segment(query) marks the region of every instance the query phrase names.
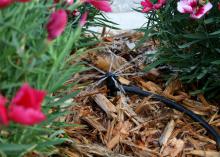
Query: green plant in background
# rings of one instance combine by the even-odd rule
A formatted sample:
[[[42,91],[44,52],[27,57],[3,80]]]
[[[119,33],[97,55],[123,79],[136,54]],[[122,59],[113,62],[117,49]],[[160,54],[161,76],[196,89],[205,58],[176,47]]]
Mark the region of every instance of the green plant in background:
[[[104,26],[105,16],[97,23],[95,15],[103,14],[95,9],[101,4],[90,1],[48,1],[8,0],[0,1],[0,48],[1,46],[0,55],[0,156],[24,156],[26,153],[34,151],[39,154],[48,155],[53,154],[56,149],[54,145],[62,143],[66,141],[71,142],[66,136],[62,128],[70,125],[57,121],[58,118],[69,113],[66,109],[70,104],[66,104],[65,101],[75,96],[78,92],[72,92],[72,89],[76,82],[66,85],[64,84],[76,73],[87,69],[77,61],[80,54],[86,50],[85,43],[91,42],[88,46],[97,41],[95,37],[91,38],[84,35],[90,24]],[[80,12],[79,16],[75,17],[74,23],[70,18],[66,11],[74,12],[77,8]],[[41,112],[46,115],[37,120],[35,114],[37,110],[38,117]],[[85,11],[88,11],[88,18],[85,27],[86,17]],[[45,94],[42,93],[47,93],[43,103],[41,104]],[[110,5],[106,0],[104,5]],[[72,50],[76,53],[70,56]],[[67,17],[70,19],[67,26]],[[61,133],[63,138],[58,138]],[[29,119],[24,119],[25,115]],[[14,112],[15,109],[20,111]],[[30,122],[31,119],[36,121]]]
[[[220,18],[220,12],[218,0],[205,1],[191,0],[182,0],[178,1],[170,0],[159,0],[155,3],[147,0],[141,2],[142,8],[147,20],[146,25],[139,30],[145,32],[145,36],[142,41],[143,42],[152,38],[159,41],[159,48],[156,54],[157,60],[152,65],[152,67],[161,64],[167,64],[171,65],[175,68],[178,68],[178,73],[183,82],[190,83],[194,83],[197,87],[198,90],[193,93],[205,93],[209,97],[219,96],[220,90]]]
[[[108,27],[112,29],[119,29],[116,27],[114,27],[114,25],[116,26],[117,24],[113,22],[108,19],[102,11],[106,11],[104,12],[111,12],[111,8],[109,6],[109,2],[108,2],[104,5],[103,5],[103,1],[100,1],[100,5],[99,3],[95,4],[97,3],[94,4],[100,6],[98,7],[95,7],[89,3],[85,3],[85,5],[82,5],[78,7],[78,8],[71,12],[68,11],[69,16],[69,21],[71,21],[71,25],[74,30],[78,25],[78,23],[82,14],[86,12],[88,13],[86,25],[82,28],[82,33],[78,43],[74,44],[74,47],[72,48],[80,48],[94,45],[95,44],[100,42],[100,38],[99,40],[98,36],[101,35],[100,32],[97,32],[92,29],[88,29],[91,28],[100,27],[98,28]],[[105,6],[102,8],[100,7],[101,5]],[[88,37],[88,32],[91,35],[89,36]],[[93,2],[91,0],[87,0],[90,2],[90,1]],[[100,10],[101,9],[102,10],[101,12]],[[105,0],[104,3],[106,2]],[[100,9],[96,9],[97,8],[98,8]],[[96,0],[92,0],[94,1]]]

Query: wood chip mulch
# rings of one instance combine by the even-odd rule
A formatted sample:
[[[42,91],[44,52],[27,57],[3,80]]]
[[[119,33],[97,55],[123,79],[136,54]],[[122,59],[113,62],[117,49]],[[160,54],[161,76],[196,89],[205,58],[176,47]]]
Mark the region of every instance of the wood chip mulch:
[[[175,110],[169,108],[164,104],[158,101],[153,100],[149,97],[144,98],[136,95],[126,95],[119,93],[115,96],[109,96],[108,91],[104,83],[99,83],[98,78],[101,74],[94,67],[106,72],[111,67],[112,71],[119,71],[121,75],[118,80],[124,84],[136,85],[145,90],[162,95],[183,105],[197,114],[202,116],[207,122],[218,130],[220,129],[220,120],[219,107],[217,103],[207,101],[203,95],[191,96],[189,93],[189,86],[186,87],[179,81],[177,76],[166,82],[160,77],[168,71],[172,72],[169,67],[159,67],[154,69],[147,73],[142,71],[153,58],[147,58],[145,54],[153,53],[156,48],[157,41],[149,41],[139,48],[135,48],[136,43],[143,35],[139,33],[127,33],[116,36],[103,38],[103,42],[96,46],[104,48],[100,50],[91,50],[83,59],[92,69],[77,75],[75,79],[80,79],[81,88],[86,87],[78,95],[75,99],[76,105],[72,106],[70,110],[72,113],[65,117],[66,122],[73,124],[80,124],[79,126],[73,127],[67,127],[65,130],[69,138],[76,143],[60,147],[60,151],[63,156],[74,157],[90,157],[94,156],[109,157],[162,157],[166,156],[177,157],[191,157],[195,156],[220,157],[220,153],[216,149],[215,142],[198,123],[193,122],[189,117]]]

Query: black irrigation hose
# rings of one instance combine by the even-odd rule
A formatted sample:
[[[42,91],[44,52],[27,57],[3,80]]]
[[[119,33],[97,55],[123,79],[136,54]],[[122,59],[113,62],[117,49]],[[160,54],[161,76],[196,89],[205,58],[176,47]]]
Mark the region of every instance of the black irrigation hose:
[[[151,96],[151,98],[162,102],[168,106],[169,107],[177,110],[185,114],[190,117],[190,118],[196,122],[198,122],[201,126],[205,128],[210,135],[212,135],[216,142],[217,149],[220,150],[220,136],[218,132],[201,117],[185,107],[171,100],[159,95],[146,91],[144,91],[138,87],[134,86],[132,86],[122,85],[123,90],[127,93],[136,94],[140,96],[145,96],[143,97]],[[120,90],[119,85],[120,84],[116,76],[112,73],[109,72],[105,74],[107,86],[110,91],[111,96],[114,92],[115,92]]]
[[[216,142],[217,149],[220,150],[220,136],[216,130],[210,125],[200,116],[189,110],[183,106],[171,100],[159,95],[151,93],[151,92],[141,90],[141,89],[135,86],[130,86],[122,85],[123,88],[126,93],[137,94],[137,95],[146,97],[147,96],[151,96],[151,98],[162,102],[168,106],[169,107],[177,110],[181,112],[186,114],[187,115],[193,120],[196,122],[198,122],[201,126],[205,128],[210,135],[212,135]]]

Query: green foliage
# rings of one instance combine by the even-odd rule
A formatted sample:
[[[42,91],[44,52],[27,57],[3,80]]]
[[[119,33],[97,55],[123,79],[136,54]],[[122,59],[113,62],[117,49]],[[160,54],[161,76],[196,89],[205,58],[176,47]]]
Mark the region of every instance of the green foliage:
[[[189,83],[194,83],[198,86],[199,90],[193,93],[206,93],[210,97],[219,95],[220,91],[220,12],[217,6],[218,0],[211,1],[213,8],[204,16],[200,19],[196,20],[190,18],[188,14],[182,14],[177,11],[177,1],[173,0],[168,0],[165,6],[159,10],[155,11],[151,11],[146,14],[147,21],[145,26],[139,30],[145,32],[145,36],[141,42],[143,42],[149,39],[159,40],[160,43],[158,51],[156,54],[157,59],[153,65],[163,64],[167,64],[171,65],[175,68],[179,68],[178,72],[180,77],[184,82]]]
[[[101,27],[108,27],[112,29],[118,29],[116,26],[117,24],[111,21],[100,11],[96,9],[92,6],[88,4],[84,5],[83,5],[78,8],[77,9],[78,13],[81,14],[88,12],[89,13],[87,19],[87,21],[85,25],[82,29],[83,33],[81,35],[81,39],[80,37],[79,42],[74,45],[74,49],[76,47],[78,48],[91,46],[99,42],[98,35],[101,35],[100,32],[96,32],[88,28]],[[77,28],[80,18],[80,16],[75,16],[71,15],[70,17],[69,15],[69,21],[71,21],[71,25],[73,29]],[[87,33],[90,33],[90,36],[87,35]]]
[[[87,37],[83,35],[90,25],[103,25],[97,22],[95,15],[99,14],[104,17],[101,13],[90,7],[86,10],[93,12],[89,16],[88,22],[85,28],[78,27],[80,16],[74,25],[70,20],[68,26],[63,34],[55,40],[51,42],[47,41],[45,26],[48,20],[48,18],[53,9],[47,9],[53,6],[53,0],[49,1],[34,1],[26,3],[15,3],[7,8],[0,10],[0,48],[0,94],[1,94],[10,99],[14,96],[16,92],[24,82],[28,82],[32,87],[47,91],[47,96],[43,106],[43,110],[48,119],[39,125],[31,126],[24,126],[12,123],[8,126],[0,126],[0,156],[4,157],[7,156],[23,156],[31,150],[43,155],[50,155],[56,150],[55,145],[62,143],[65,141],[72,142],[66,136],[62,128],[69,125],[57,121],[58,118],[69,113],[65,110],[68,106],[74,104],[65,104],[65,101],[75,96],[78,92],[72,92],[72,88],[76,83],[64,85],[66,81],[70,79],[73,75],[87,69],[83,65],[76,61],[80,55],[84,53],[86,47],[98,42],[94,33],[94,37]],[[70,8],[79,8],[83,9],[84,7],[74,3]],[[72,49],[76,54],[70,56]],[[63,138],[58,138],[61,133]],[[104,22],[105,18],[100,21]],[[57,8],[62,7],[58,5]],[[84,9],[80,11],[83,13]]]

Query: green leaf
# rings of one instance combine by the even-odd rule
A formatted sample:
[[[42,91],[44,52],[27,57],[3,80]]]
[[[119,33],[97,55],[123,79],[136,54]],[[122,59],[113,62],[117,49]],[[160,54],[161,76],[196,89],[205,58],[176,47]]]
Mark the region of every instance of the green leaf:
[[[149,72],[152,68],[154,68],[159,65],[165,62],[165,60],[159,60],[161,59],[157,60],[153,63],[144,68],[144,69],[145,72]]]
[[[210,63],[217,65],[220,65],[220,60],[217,60]]]
[[[199,39],[199,40],[203,39],[207,39],[208,37],[206,34],[202,33],[196,33],[194,34],[184,34],[183,36],[190,39]]]
[[[177,46],[181,49],[187,48],[196,43],[202,40],[195,40],[193,41],[192,41],[182,45]]]
[[[68,94],[61,98],[57,101],[53,103],[52,103],[51,107],[54,107],[59,106],[67,100],[72,98],[76,96],[79,92],[80,91],[76,92],[75,92]]]
[[[36,146],[40,148],[45,147],[52,146],[61,144],[68,141],[69,142],[73,142],[69,139],[63,138],[56,138],[58,139],[50,140],[48,138],[48,141],[37,144],[39,145]]]
[[[20,153],[26,150],[35,146],[37,145],[35,144],[25,144],[27,145],[23,144],[0,144],[0,150],[4,152],[12,154],[19,153]]]
[[[216,31],[209,34],[210,35],[216,35],[220,34],[220,30],[218,30]]]

